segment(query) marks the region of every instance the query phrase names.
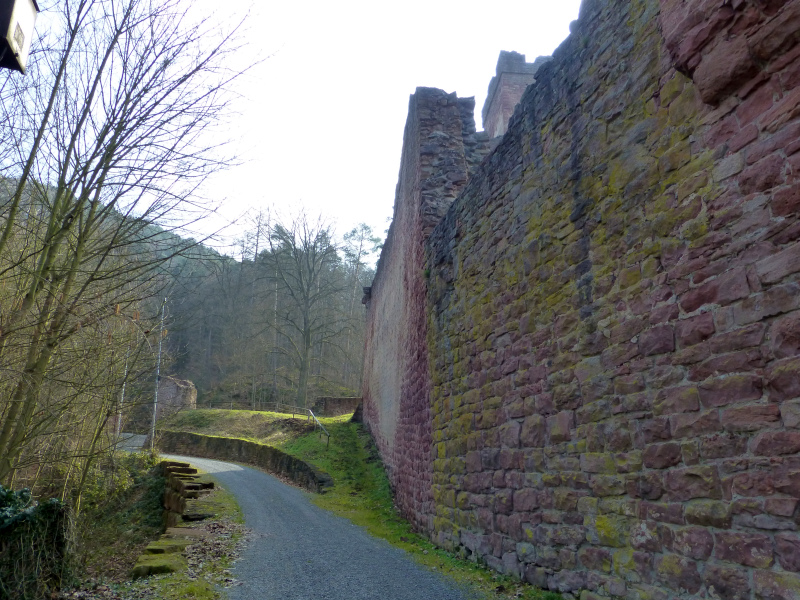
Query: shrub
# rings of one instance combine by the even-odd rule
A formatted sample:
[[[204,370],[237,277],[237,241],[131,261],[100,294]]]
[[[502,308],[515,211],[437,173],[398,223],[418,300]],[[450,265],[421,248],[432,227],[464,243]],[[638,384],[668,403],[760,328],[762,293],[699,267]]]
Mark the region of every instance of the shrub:
[[[55,498],[35,504],[29,490],[25,489],[16,492],[0,486],[0,597],[24,600],[36,600],[46,597],[73,579],[73,542],[71,514],[68,507]]]

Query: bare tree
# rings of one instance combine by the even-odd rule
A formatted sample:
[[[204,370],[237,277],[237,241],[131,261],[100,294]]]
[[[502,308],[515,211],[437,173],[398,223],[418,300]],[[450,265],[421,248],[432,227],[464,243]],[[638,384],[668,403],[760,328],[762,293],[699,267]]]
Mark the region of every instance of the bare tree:
[[[276,309],[276,329],[287,346],[276,349],[292,359],[298,371],[298,381],[296,398],[297,406],[306,406],[312,359],[312,345],[323,344],[340,333],[344,324],[332,309],[333,301],[342,292],[343,284],[340,278],[332,276],[332,272],[338,264],[339,258],[330,227],[321,220],[311,221],[302,213],[289,224],[274,224],[269,235],[270,253],[268,259],[270,268],[274,270],[279,289],[286,301]]]
[[[40,44],[28,74],[38,82],[32,87],[11,73],[0,74],[0,89],[17,101],[0,116],[0,158],[6,182],[11,181],[12,194],[0,204],[0,274],[3,292],[0,308],[0,366],[4,373],[0,399],[0,482],[12,480],[26,450],[33,442],[32,428],[54,396],[45,396],[56,366],[67,360],[72,342],[114,320],[133,321],[133,311],[156,292],[161,265],[194,244],[168,234],[169,230],[188,226],[207,211],[196,192],[208,172],[224,163],[218,143],[203,136],[219,120],[227,101],[225,91],[234,76],[223,68],[227,54],[235,50],[231,36],[219,36],[215,22],[194,20],[180,0],[64,0],[53,7],[59,18],[52,34]],[[78,374],[65,367],[60,373],[77,379],[59,381],[63,389],[80,389]],[[96,433],[102,412],[84,430]]]

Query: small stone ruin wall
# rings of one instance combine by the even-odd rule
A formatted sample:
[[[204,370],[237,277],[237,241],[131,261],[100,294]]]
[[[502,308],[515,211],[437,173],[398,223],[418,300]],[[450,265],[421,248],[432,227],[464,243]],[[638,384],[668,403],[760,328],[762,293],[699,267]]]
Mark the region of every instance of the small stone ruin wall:
[[[317,416],[333,417],[353,413],[361,402],[361,397],[316,397],[310,410]]]
[[[158,387],[158,394],[157,417],[159,419],[169,416],[181,410],[196,410],[197,392],[196,388],[192,382],[187,380],[182,380],[174,377],[166,376],[160,379]]]
[[[572,34],[536,74],[495,150],[478,166],[467,167],[467,155],[489,147],[459,110],[465,100],[423,87],[411,99],[393,224],[370,292],[363,416],[384,456],[400,509],[439,545],[468,555],[545,588],[592,598],[666,599],[671,598],[778,599],[800,598],[800,277],[800,0],[709,2],[698,0],[585,0]]]

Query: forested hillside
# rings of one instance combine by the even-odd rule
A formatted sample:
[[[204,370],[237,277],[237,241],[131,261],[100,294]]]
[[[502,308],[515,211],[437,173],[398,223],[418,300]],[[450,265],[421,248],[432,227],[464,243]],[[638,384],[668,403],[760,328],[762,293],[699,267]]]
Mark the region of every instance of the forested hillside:
[[[366,225],[358,226],[338,240],[331,227],[321,220],[301,215],[285,222],[275,221],[263,212],[251,220],[240,239],[236,259],[199,249],[193,258],[173,260],[169,268],[173,280],[167,292],[168,345],[172,361],[171,372],[193,381],[198,388],[200,406],[259,408],[274,400],[303,407],[314,396],[357,394],[360,384],[364,326],[362,288],[372,280],[374,258],[379,240]]]

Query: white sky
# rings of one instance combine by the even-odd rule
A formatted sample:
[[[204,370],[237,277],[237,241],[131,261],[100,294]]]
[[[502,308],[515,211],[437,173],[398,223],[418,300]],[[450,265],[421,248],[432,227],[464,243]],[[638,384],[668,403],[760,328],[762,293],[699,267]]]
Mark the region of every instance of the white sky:
[[[364,221],[382,237],[391,217],[409,98],[417,86],[436,87],[476,99],[476,128],[482,129],[480,113],[500,50],[521,52],[531,63],[537,56],[550,54],[568,34],[568,24],[578,16],[579,0],[499,0],[481,2],[441,0],[406,0],[399,2],[352,0],[285,0],[281,2],[242,0],[194,0],[202,10],[217,10],[217,17],[224,21],[229,13],[241,16],[250,10],[244,37],[248,45],[241,57],[243,64],[259,57],[269,57],[238,82],[237,115],[226,128],[243,163],[211,178],[206,195],[224,201],[219,218],[201,226],[209,232],[250,209],[274,207],[286,216],[302,207],[312,216],[323,214],[333,221],[340,235]],[[242,226],[235,226],[228,231],[232,238]]]

